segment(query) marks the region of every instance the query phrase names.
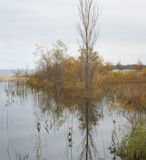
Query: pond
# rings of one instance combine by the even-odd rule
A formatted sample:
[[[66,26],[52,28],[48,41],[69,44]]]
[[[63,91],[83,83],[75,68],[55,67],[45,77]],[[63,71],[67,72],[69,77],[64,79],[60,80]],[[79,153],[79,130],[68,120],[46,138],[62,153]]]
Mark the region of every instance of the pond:
[[[120,156],[114,152],[118,141],[131,130],[131,128],[137,125],[137,119],[145,116],[145,114],[141,114],[140,110],[144,108],[146,104],[145,98],[146,96],[145,90],[146,86],[145,84],[131,85],[130,84],[113,87],[105,87],[98,90],[95,97],[81,98],[77,96],[75,98],[59,92],[51,93],[47,93],[41,90],[36,90],[29,87],[24,84],[6,83],[0,83],[0,155],[0,159],[5,160],[30,160],[75,160],[82,159],[86,160],[90,159],[97,160],[99,159],[104,160],[113,160],[111,159],[121,160]]]

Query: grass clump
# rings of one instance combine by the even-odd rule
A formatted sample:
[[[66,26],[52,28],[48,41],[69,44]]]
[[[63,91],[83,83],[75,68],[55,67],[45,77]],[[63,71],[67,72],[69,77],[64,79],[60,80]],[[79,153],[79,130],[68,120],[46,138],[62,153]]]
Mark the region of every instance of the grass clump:
[[[123,159],[124,158],[126,160],[146,160],[146,128],[136,128],[138,129],[134,129],[129,135],[124,137],[119,148],[119,153]]]

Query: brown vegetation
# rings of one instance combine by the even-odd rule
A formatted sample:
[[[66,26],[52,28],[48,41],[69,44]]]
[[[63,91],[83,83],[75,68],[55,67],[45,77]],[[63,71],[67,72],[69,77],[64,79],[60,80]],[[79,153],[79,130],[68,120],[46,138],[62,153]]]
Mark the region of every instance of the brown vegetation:
[[[25,82],[30,78],[26,77],[20,77],[12,76],[10,77],[6,76],[4,77],[0,77],[0,82]]]

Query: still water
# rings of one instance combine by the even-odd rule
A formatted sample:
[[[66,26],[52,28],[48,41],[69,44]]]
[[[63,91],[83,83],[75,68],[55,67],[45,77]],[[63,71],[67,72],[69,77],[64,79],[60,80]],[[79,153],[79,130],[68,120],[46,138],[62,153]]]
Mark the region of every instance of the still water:
[[[24,85],[20,85],[13,83],[0,83],[0,159],[3,160],[42,160],[68,160],[89,159],[98,160],[96,159],[110,160],[115,159],[120,160],[120,158],[113,153],[111,155],[111,148],[114,144],[113,135],[115,132],[115,127],[118,132],[117,135],[119,140],[127,130],[126,128],[131,126],[124,114],[126,109],[110,109],[112,108],[122,106],[122,100],[126,100],[127,94],[134,93],[131,97],[133,96],[137,97],[137,93],[143,94],[142,89],[143,87],[138,86],[134,91],[132,86],[132,93],[129,88],[124,92],[118,89],[108,92],[106,88],[105,91],[98,91],[96,98],[94,100],[89,98],[79,99],[78,97],[74,99],[68,96],[67,97],[55,94],[48,94],[41,91],[37,91],[27,87]],[[127,108],[127,102],[123,105]],[[140,92],[136,92],[138,88]]]

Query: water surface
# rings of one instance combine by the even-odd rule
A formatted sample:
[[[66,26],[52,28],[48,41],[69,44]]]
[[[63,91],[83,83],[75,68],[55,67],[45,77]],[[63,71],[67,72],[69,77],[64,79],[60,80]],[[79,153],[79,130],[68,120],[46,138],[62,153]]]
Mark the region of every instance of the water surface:
[[[34,90],[23,85],[19,85],[14,83],[0,83],[0,151],[1,159],[6,160],[12,160],[22,158],[34,160],[42,160],[46,159],[57,160],[67,160],[90,159],[95,160],[99,158],[106,160],[117,159],[121,159],[116,155],[111,153],[111,149],[114,144],[113,139],[115,128],[118,132],[119,139],[127,131],[126,127],[130,127],[130,123],[128,123],[126,116],[128,116],[127,105],[127,101],[130,107],[134,104],[130,103],[128,98],[133,97],[138,99],[137,94],[141,92],[142,96],[144,87],[126,87],[125,93],[121,88],[113,90],[108,89],[102,90],[97,93],[97,97],[93,99],[89,98],[78,98],[74,99],[68,96],[62,95],[57,93],[53,94]],[[87,157],[88,153],[92,157]],[[117,106],[117,109],[112,109]],[[142,101],[138,101],[139,104]]]

